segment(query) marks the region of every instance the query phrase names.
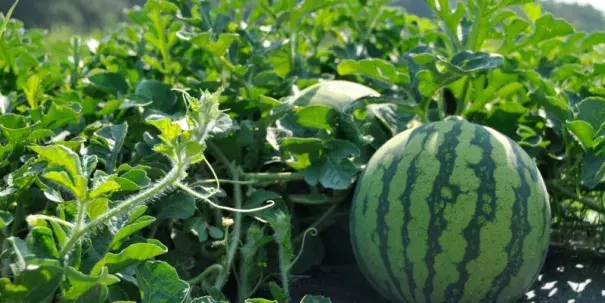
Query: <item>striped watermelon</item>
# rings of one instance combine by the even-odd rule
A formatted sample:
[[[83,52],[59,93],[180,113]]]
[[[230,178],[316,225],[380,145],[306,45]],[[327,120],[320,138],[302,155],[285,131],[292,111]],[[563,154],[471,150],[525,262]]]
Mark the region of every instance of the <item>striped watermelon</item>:
[[[380,94],[374,90],[364,85],[358,83],[342,80],[326,80],[307,87],[294,97],[293,104],[299,106],[323,105],[335,109],[340,109],[358,99],[369,96],[379,96]]]
[[[394,302],[465,302],[514,302],[524,295],[540,271],[548,248],[550,229],[550,209],[547,192],[541,175],[532,159],[514,141],[492,129],[460,119],[449,118],[443,121],[430,123],[403,132],[392,138],[373,155],[358,182],[353,201],[350,224],[351,240],[356,259],[367,280],[384,296]]]

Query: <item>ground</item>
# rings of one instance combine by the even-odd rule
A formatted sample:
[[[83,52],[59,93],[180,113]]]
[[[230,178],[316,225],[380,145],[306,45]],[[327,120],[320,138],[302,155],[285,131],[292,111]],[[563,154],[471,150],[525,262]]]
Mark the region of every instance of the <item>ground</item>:
[[[551,247],[540,274],[524,298],[516,303],[578,303],[605,302],[605,255],[600,255],[592,251],[575,249]],[[327,251],[323,266],[312,269],[306,275],[292,282],[291,287],[293,298],[292,302],[298,302],[306,294],[322,295],[330,298],[332,303],[386,303],[366,281],[348,252],[346,231],[342,230],[338,232],[327,235],[332,242],[336,239],[341,239],[342,251]]]

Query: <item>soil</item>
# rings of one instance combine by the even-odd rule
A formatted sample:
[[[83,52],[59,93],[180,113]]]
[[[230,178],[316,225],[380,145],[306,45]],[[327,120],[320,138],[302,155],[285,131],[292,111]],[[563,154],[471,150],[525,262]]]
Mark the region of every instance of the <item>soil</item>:
[[[588,251],[572,251],[553,248],[550,252],[540,274],[524,298],[516,303],[578,303],[605,302],[605,258]],[[311,271],[306,278],[301,278],[291,284],[291,290],[293,297],[292,302],[299,302],[302,297],[307,294],[320,295],[330,298],[332,303],[390,303],[384,299],[368,284],[356,265],[345,265],[322,266]]]

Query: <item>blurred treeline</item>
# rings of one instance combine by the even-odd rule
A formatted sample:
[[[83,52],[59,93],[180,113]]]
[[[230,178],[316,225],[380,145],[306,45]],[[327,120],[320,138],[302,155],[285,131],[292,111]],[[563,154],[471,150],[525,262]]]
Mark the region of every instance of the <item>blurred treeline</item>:
[[[554,17],[564,18],[569,22],[579,31],[591,32],[598,31],[605,31],[605,14],[591,5],[586,5],[575,3],[564,3],[553,0],[536,0],[542,3],[544,11],[552,13]],[[425,17],[431,17],[431,12],[425,1],[426,0],[394,0],[395,3],[401,4],[411,13]],[[453,6],[454,1],[450,1]]]
[[[58,28],[68,28],[71,32],[86,33],[98,29],[108,28],[123,19],[122,9],[138,4],[143,4],[146,0],[21,0],[14,13],[13,17],[23,21],[27,27]],[[546,11],[551,12],[554,16],[565,18],[574,25],[577,30],[590,32],[594,31],[605,30],[605,14],[589,5],[559,3],[552,0],[541,0]],[[411,13],[430,18],[431,14],[424,0],[392,0],[397,4],[403,4]],[[0,0],[0,11],[6,13],[12,4],[14,0]]]
[[[124,19],[122,11],[124,8],[131,7],[136,4],[144,4],[146,0],[20,0],[14,12],[12,17],[23,21],[26,27],[53,28],[63,28],[67,27],[75,32],[82,33],[86,33],[98,29],[110,27]],[[0,0],[0,11],[5,14],[15,1],[13,0]]]

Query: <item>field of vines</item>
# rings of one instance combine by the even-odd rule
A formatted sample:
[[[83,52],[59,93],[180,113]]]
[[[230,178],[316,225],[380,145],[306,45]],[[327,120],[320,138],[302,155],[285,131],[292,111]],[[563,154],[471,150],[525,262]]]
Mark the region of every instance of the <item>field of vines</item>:
[[[375,151],[403,131],[453,116],[495,129],[519,144],[536,163],[548,191],[552,222],[551,247],[603,252],[605,208],[605,32],[581,33],[566,21],[543,12],[537,0],[425,0],[434,12],[434,19],[419,18],[385,0],[151,0],[125,11],[128,21],[106,31],[101,39],[74,36],[64,40],[48,39],[44,30],[25,27],[7,11],[0,19],[0,303],[88,302],[233,302],[237,303],[288,302],[347,302],[320,291],[295,296],[297,282],[333,260],[352,258],[348,230],[353,195],[359,178]],[[301,91],[334,80],[360,84],[376,92],[348,102],[328,102],[331,96],[355,92],[335,89],[310,104]]]

